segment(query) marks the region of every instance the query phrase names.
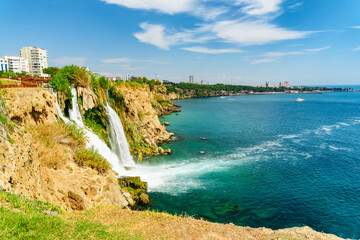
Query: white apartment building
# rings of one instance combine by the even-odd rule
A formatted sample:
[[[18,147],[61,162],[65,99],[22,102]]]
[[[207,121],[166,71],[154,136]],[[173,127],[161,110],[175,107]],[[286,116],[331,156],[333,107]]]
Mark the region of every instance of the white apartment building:
[[[24,47],[20,49],[20,56],[28,60],[29,64],[29,71],[30,75],[36,75],[44,77],[49,75],[43,73],[43,69],[48,68],[48,59],[47,52],[45,49],[34,47]]]
[[[6,59],[2,57],[0,57],[0,71],[6,71],[10,70],[8,68],[8,63],[7,59]]]
[[[191,75],[189,77],[189,83],[194,83],[194,77],[195,76]]]
[[[8,70],[16,73],[20,73],[24,71],[27,73],[29,73],[29,64],[27,59],[17,56],[6,56],[3,58],[7,61],[8,65]]]

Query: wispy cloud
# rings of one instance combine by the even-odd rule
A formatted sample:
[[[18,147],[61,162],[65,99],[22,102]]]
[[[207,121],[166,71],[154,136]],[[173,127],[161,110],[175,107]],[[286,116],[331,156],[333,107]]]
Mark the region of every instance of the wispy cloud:
[[[52,60],[55,64],[62,65],[75,65],[84,66],[86,61],[86,58],[82,57],[60,57],[62,58],[57,58]]]
[[[275,12],[280,10],[280,4],[284,1],[282,0],[237,0],[237,4],[244,4],[246,5],[242,8],[242,12],[243,11],[250,15],[263,15],[268,13]]]
[[[104,63],[128,63],[133,62],[133,59],[127,58],[128,57],[124,57],[120,58],[116,58],[104,59],[101,61]]]
[[[204,47],[184,47],[183,50],[195,52],[209,54],[215,54],[232,53],[238,53],[243,52],[242,50],[238,49],[230,49],[232,48],[224,49],[211,49]]]
[[[268,52],[264,54],[264,56],[271,57],[279,57],[293,55],[300,55],[304,53],[300,51],[293,51],[291,52]]]
[[[118,58],[114,58],[102,59],[101,62],[107,64],[114,64],[114,65],[118,64],[122,64],[139,63],[144,63],[161,64],[170,64],[167,62],[162,61],[155,59],[135,59],[127,57],[122,57]]]
[[[144,30],[141,32],[135,33],[134,36],[141,42],[151,44],[156,46],[161,49],[166,50],[170,50],[170,46],[174,45],[178,45],[186,43],[202,43],[206,42],[214,37],[207,35],[203,27],[198,28],[191,30],[185,30],[177,32],[170,31],[166,31],[166,29],[163,25],[159,25],[143,23],[139,26]]]
[[[354,26],[351,28],[356,29],[360,29],[360,26]]]
[[[194,9],[195,5],[197,4],[198,0],[178,0],[174,1],[166,0],[101,0],[103,1],[110,4],[115,4],[130,8],[137,9],[149,10],[153,10],[168,14],[174,14],[183,12],[187,12],[193,9]]]
[[[270,43],[276,41],[288,40],[304,38],[312,33],[308,31],[296,31],[278,27],[275,25],[258,21],[248,21],[244,22],[238,21],[221,21],[214,24],[211,29],[218,37],[226,41],[240,44],[245,45],[260,45]]]
[[[359,51],[360,51],[360,46],[356,47],[358,48],[353,49],[354,52]]]
[[[251,64],[255,64],[266,63],[274,62],[276,60],[274,59],[269,58],[265,58],[263,59],[259,59],[251,62]]]
[[[325,47],[313,49],[306,49],[306,51],[311,52],[317,52],[329,49],[331,48],[331,46],[327,46]]]

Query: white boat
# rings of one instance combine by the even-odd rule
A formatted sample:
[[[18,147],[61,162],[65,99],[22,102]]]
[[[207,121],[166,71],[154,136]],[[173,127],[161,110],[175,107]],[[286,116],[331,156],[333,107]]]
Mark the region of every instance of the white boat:
[[[297,98],[296,101],[298,102],[302,102],[306,99],[298,98]]]

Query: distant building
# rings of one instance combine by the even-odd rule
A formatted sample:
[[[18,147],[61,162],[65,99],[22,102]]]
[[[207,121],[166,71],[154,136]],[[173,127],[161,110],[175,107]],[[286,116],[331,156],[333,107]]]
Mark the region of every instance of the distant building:
[[[125,76],[124,74],[124,79],[125,81],[129,81],[131,77],[131,75],[127,74]]]
[[[289,82],[287,81],[285,81],[284,84],[286,88],[290,88],[291,86]]]
[[[48,68],[48,53],[45,49],[34,47],[24,47],[20,49],[20,56],[28,60],[29,67],[29,71],[30,75],[47,76],[49,75],[43,73],[43,69]]]
[[[268,88],[270,87],[270,82],[266,82],[265,87]]]
[[[189,77],[189,83],[194,83],[194,77],[195,76],[191,75]]]
[[[2,57],[0,59],[0,71],[6,71],[10,70],[8,68],[8,63],[7,59],[6,59]]]
[[[20,73],[24,71],[24,72],[29,73],[29,64],[27,59],[17,56],[4,56],[5,60],[7,60],[8,66],[8,70],[16,73]]]
[[[204,85],[204,81],[202,79],[201,81],[201,85]]]

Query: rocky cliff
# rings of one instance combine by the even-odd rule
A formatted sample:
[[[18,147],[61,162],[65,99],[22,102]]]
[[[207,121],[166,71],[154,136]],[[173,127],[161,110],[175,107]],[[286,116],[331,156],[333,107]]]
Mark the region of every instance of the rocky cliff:
[[[120,189],[115,173],[111,170],[105,173],[101,173],[88,167],[81,167],[74,162],[74,146],[68,136],[60,135],[51,140],[41,141],[42,136],[35,137],[41,133],[39,128],[44,128],[51,132],[57,129],[57,114],[55,106],[55,98],[51,92],[43,89],[14,89],[5,91],[3,96],[7,112],[3,108],[1,115],[5,120],[0,123],[0,184],[2,189],[34,199],[40,199],[61,205],[66,209],[87,209],[94,206],[106,204],[123,207],[133,204],[131,196]],[[60,162],[54,160],[60,158]]]

